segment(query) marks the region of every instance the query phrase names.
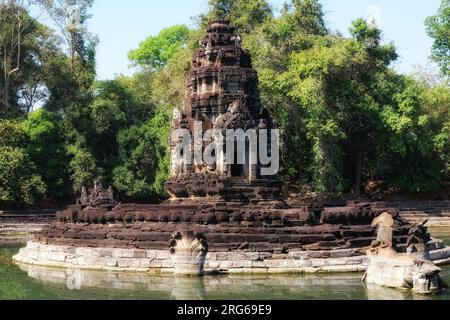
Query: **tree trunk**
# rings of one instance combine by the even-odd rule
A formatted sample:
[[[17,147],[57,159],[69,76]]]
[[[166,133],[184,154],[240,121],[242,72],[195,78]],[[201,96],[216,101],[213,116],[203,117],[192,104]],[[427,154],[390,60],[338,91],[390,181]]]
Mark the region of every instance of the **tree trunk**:
[[[355,174],[354,187],[353,186],[354,191],[354,195],[359,197],[361,195],[362,175],[363,163],[362,165],[363,157],[363,153],[360,147],[357,154],[356,165],[356,170]]]
[[[10,89],[11,83],[10,78],[11,80],[7,66],[7,59],[5,56],[4,63],[4,91],[2,99],[2,101],[5,107],[5,113],[6,115],[9,111],[10,107]]]

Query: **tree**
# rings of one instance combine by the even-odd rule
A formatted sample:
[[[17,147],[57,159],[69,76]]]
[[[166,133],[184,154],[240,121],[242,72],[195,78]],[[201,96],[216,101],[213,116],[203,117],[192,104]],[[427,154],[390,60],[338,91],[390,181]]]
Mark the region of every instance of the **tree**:
[[[38,173],[42,178],[47,187],[48,200],[55,198],[61,199],[71,193],[68,171],[68,163],[69,161],[65,147],[65,143],[64,134],[61,126],[62,122],[55,114],[42,109],[30,113],[25,120],[21,123],[21,127],[27,138],[26,150],[31,160],[36,166]]]
[[[427,18],[426,23],[427,31],[428,35],[434,39],[434,42],[432,50],[432,59],[440,65],[441,70],[444,75],[450,75],[450,0],[442,0],[438,13],[434,16]]]
[[[0,120],[0,145],[7,147],[24,147],[27,143],[27,139],[24,131],[22,130],[20,122],[16,121],[6,120]]]
[[[199,18],[205,27],[210,21],[218,19],[226,19],[231,21],[239,33],[248,34],[268,19],[272,18],[273,14],[272,9],[268,2],[264,0],[247,1],[243,0],[209,0],[209,12]]]
[[[352,191],[359,196],[371,145],[375,144],[380,126],[379,112],[389,100],[386,93],[388,66],[397,56],[393,45],[380,45],[381,32],[360,19],[354,22],[351,31],[354,39],[345,39],[340,36],[326,34],[326,29],[322,24],[320,7],[313,6],[313,1],[296,1],[297,10],[285,11],[287,16],[280,17],[281,23],[287,20],[298,21],[297,25],[312,26],[309,32],[302,36],[294,32],[285,41],[290,44],[274,69],[268,66],[263,69],[261,80],[262,97],[267,103],[282,133],[284,157],[282,175],[288,179],[300,179],[313,182],[314,190],[324,194]],[[300,147],[305,157],[297,156]],[[316,18],[311,17],[310,12],[315,12]],[[269,39],[278,39],[269,36],[274,33],[268,33]],[[303,21],[300,13],[306,14]],[[270,100],[278,102],[274,106]],[[295,24],[289,27],[295,30]]]
[[[135,66],[138,66],[152,70],[158,70],[166,66],[168,61],[183,47],[186,45],[189,38],[190,30],[186,25],[177,25],[161,30],[157,36],[151,36],[142,42],[137,49],[129,52],[129,58]]]
[[[16,122],[2,120],[0,123],[0,204],[21,204],[32,205],[37,201],[44,198],[46,191],[46,186],[41,177],[38,173],[35,165],[30,158],[23,146],[27,143],[26,136],[21,127],[20,123]]]
[[[34,165],[30,160],[24,149],[8,147],[0,147],[0,202],[7,203],[16,203],[31,205],[44,196],[46,192],[46,187],[41,177],[36,173],[36,169]]]
[[[425,101],[428,89],[413,79],[397,75],[399,81],[397,92],[393,94],[393,100],[391,105],[384,108],[381,113],[381,117],[385,130],[382,140],[377,147],[377,159],[378,173],[385,180],[397,191],[407,191],[417,193],[422,193],[436,190],[441,184],[446,175],[445,159],[441,157],[438,143],[441,126],[436,126],[436,120],[425,111],[425,106],[430,103]]]
[[[45,99],[47,95],[46,89],[42,77],[42,72],[43,56],[51,44],[51,35],[46,27],[39,23],[28,14],[25,7],[28,1],[10,0],[1,0],[0,5],[0,70],[2,74],[0,81],[0,117],[14,117],[19,116],[32,110],[35,104]]]
[[[66,43],[71,63],[72,72],[75,72],[75,60],[76,58],[80,59],[82,63],[87,64],[93,62],[95,54],[95,48],[98,40],[90,34],[87,29],[87,22],[91,16],[89,12],[93,5],[94,0],[36,0],[46,11],[55,23],[57,26]]]
[[[87,150],[85,141],[78,141],[73,144],[67,146],[67,151],[71,158],[69,163],[68,168],[70,172],[70,177],[72,182],[73,192],[76,193],[80,191],[83,186],[91,185],[97,180],[101,181],[103,178],[103,174],[102,170],[97,167],[95,159],[92,154],[89,150]]]
[[[91,103],[93,95],[93,86],[96,74],[95,56],[98,39],[87,30],[87,25],[88,21],[91,16],[89,11],[92,7],[94,0],[36,0],[39,5],[45,10],[54,22],[59,30],[59,35],[63,40],[66,50],[66,54],[60,50],[53,52],[49,56],[45,66],[46,82],[50,96],[48,101],[45,106],[48,110],[61,112],[66,110],[68,115],[72,113],[76,117],[70,117],[67,121],[72,124],[75,130],[79,130],[76,124],[82,122],[79,116],[83,114],[82,109]]]
[[[120,132],[118,137],[119,149],[119,164],[114,170],[114,184],[115,188],[129,197],[136,198],[145,198],[152,194],[164,195],[164,183],[169,177],[169,172],[170,160],[168,152],[168,145],[170,126],[170,115],[167,108],[159,108],[154,117],[142,126],[135,126],[125,129]]]
[[[421,82],[424,91],[423,96],[423,107],[424,115],[428,117],[430,130],[433,134],[434,150],[440,158],[443,164],[442,176],[448,179],[450,176],[450,86],[445,82],[432,85]]]

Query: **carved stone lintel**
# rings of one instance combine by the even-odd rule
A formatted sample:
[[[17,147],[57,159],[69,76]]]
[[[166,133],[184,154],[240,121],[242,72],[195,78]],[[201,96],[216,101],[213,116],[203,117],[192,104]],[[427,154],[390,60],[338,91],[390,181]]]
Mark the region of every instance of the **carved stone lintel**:
[[[173,234],[169,243],[170,251],[175,270],[175,275],[203,275],[204,271],[204,264],[208,249],[206,238],[201,234],[195,233],[191,231],[181,231]]]

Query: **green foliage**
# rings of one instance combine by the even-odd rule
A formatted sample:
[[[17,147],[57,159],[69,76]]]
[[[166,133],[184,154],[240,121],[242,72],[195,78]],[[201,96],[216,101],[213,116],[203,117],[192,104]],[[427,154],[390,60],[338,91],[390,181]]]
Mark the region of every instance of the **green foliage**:
[[[256,27],[268,19],[272,18],[272,8],[266,0],[247,1],[243,0],[209,0],[209,13],[200,17],[204,26],[206,26],[210,21],[218,19],[226,19],[232,21],[234,26],[237,28],[238,32],[246,34],[251,32]]]
[[[4,120],[0,120],[0,146],[11,147],[22,147],[26,145],[26,136],[22,129],[21,125],[19,121]]]
[[[186,93],[186,72],[189,70],[192,57],[192,51],[188,47],[177,52],[172,59],[170,59],[166,68],[155,74],[154,80],[152,84],[154,92],[152,99],[155,104],[167,105],[173,108],[183,106]]]
[[[154,117],[142,126],[134,126],[124,130],[119,133],[118,140],[120,151],[119,153],[120,165],[114,169],[114,185],[116,189],[124,193],[129,197],[139,198],[143,198],[147,197],[151,194],[164,194],[163,184],[169,177],[169,166],[168,143],[170,127],[170,116],[166,108],[159,108]]]
[[[157,70],[165,67],[167,63],[174,55],[178,51],[185,46],[188,40],[190,31],[188,27],[184,25],[177,25],[162,30],[157,36],[151,36],[141,43],[137,49],[130,51],[129,58],[135,65],[152,70]]]
[[[52,41],[54,40],[51,33],[47,27],[41,24],[30,16],[25,8],[20,6],[20,2],[11,1],[0,3],[0,75],[0,118],[12,118],[22,116],[32,110],[36,104],[46,98],[46,91],[43,85],[43,62],[49,50],[53,48]]]
[[[22,128],[27,137],[28,141],[26,148],[28,154],[37,168],[37,172],[41,175],[46,185],[49,198],[56,197],[62,198],[70,192],[70,185],[67,172],[68,160],[63,132],[60,119],[54,114],[45,110],[41,109],[40,110],[30,113],[26,119],[22,122]]]
[[[24,149],[20,148],[8,147],[0,146],[0,202],[9,203],[33,204],[44,196],[46,191],[46,187],[40,176],[36,172],[36,168],[29,158]]]
[[[428,35],[434,39],[434,43],[432,49],[432,56],[433,60],[439,64],[444,75],[450,75],[450,0],[442,0],[438,13],[434,16],[427,18],[426,23],[427,31]]]
[[[381,111],[381,117],[387,132],[385,132],[383,149],[379,161],[385,169],[383,175],[396,189],[414,192],[425,192],[432,191],[439,187],[445,176],[444,165],[438,154],[434,141],[435,132],[431,126],[431,118],[423,111],[425,89],[412,79],[404,78],[401,83],[402,87],[393,97],[393,104]]]
[[[423,109],[428,121],[428,126],[433,135],[434,149],[437,153],[445,167],[443,173],[444,178],[449,176],[450,172],[450,87],[448,83],[443,83],[433,86],[422,84],[424,86],[423,101]]]
[[[74,144],[67,146],[67,151],[71,158],[68,167],[71,173],[71,179],[74,192],[78,192],[83,186],[93,185],[94,181],[102,179],[102,173],[101,169],[97,167],[95,159],[91,152],[84,147],[85,143],[78,142]]]
[[[262,107],[268,110],[281,133],[281,181],[304,186],[321,194],[353,192],[358,194],[364,184],[373,181],[386,181],[388,186],[395,191],[427,192],[438,188],[450,176],[450,95],[448,82],[433,83],[398,75],[389,67],[397,58],[395,45],[382,42],[382,32],[362,19],[355,20],[350,27],[351,39],[332,33],[327,27],[321,3],[317,0],[289,0],[276,16],[267,0],[209,0],[209,11],[199,17],[197,28],[191,29],[184,25],[174,25],[143,41],[137,49],[130,51],[129,58],[140,70],[130,77],[120,76],[108,81],[95,81],[95,59],[96,39],[86,29],[93,0],[68,0],[56,1],[38,0],[58,27],[58,33],[32,19],[25,8],[15,7],[0,12],[0,47],[7,46],[18,39],[9,37],[18,25],[18,16],[28,23],[22,34],[21,52],[0,50],[2,74],[15,68],[15,61],[19,61],[20,71],[8,78],[0,78],[1,101],[0,118],[16,118],[12,121],[0,120],[0,203],[5,204],[33,204],[43,199],[49,202],[66,198],[96,180],[112,185],[127,199],[147,199],[151,196],[164,194],[164,182],[169,178],[170,160],[167,147],[173,109],[183,107],[186,96],[186,72],[190,69],[193,51],[197,49],[208,23],[214,19],[229,19],[243,37],[243,46],[251,53],[254,67],[258,72]],[[434,39],[433,56],[448,76],[448,0],[443,0],[439,13],[427,20],[427,30]],[[38,102],[44,103],[44,108],[30,113]],[[80,19],[72,20],[79,8]]]

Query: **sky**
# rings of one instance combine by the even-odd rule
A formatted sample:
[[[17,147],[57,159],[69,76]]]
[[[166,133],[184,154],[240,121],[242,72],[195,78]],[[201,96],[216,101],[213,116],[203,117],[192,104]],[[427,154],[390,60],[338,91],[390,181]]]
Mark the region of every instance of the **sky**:
[[[93,16],[90,22],[89,28],[92,33],[97,35],[100,41],[97,54],[97,78],[101,80],[110,79],[119,74],[131,75],[134,71],[127,57],[129,51],[138,47],[139,43],[149,36],[157,34],[161,29],[176,24],[182,24],[193,25],[192,18],[207,10],[207,0],[96,0],[93,10]],[[426,34],[424,22],[427,17],[436,13],[440,4],[440,0],[322,0],[326,20],[330,29],[341,32],[345,36],[349,36],[348,29],[352,21],[359,17],[370,19],[375,19],[383,31],[384,42],[395,42],[400,58],[393,67],[400,73],[412,73],[417,65],[426,66],[437,69],[429,60],[433,41]],[[279,10],[286,0],[270,0],[275,10]]]

